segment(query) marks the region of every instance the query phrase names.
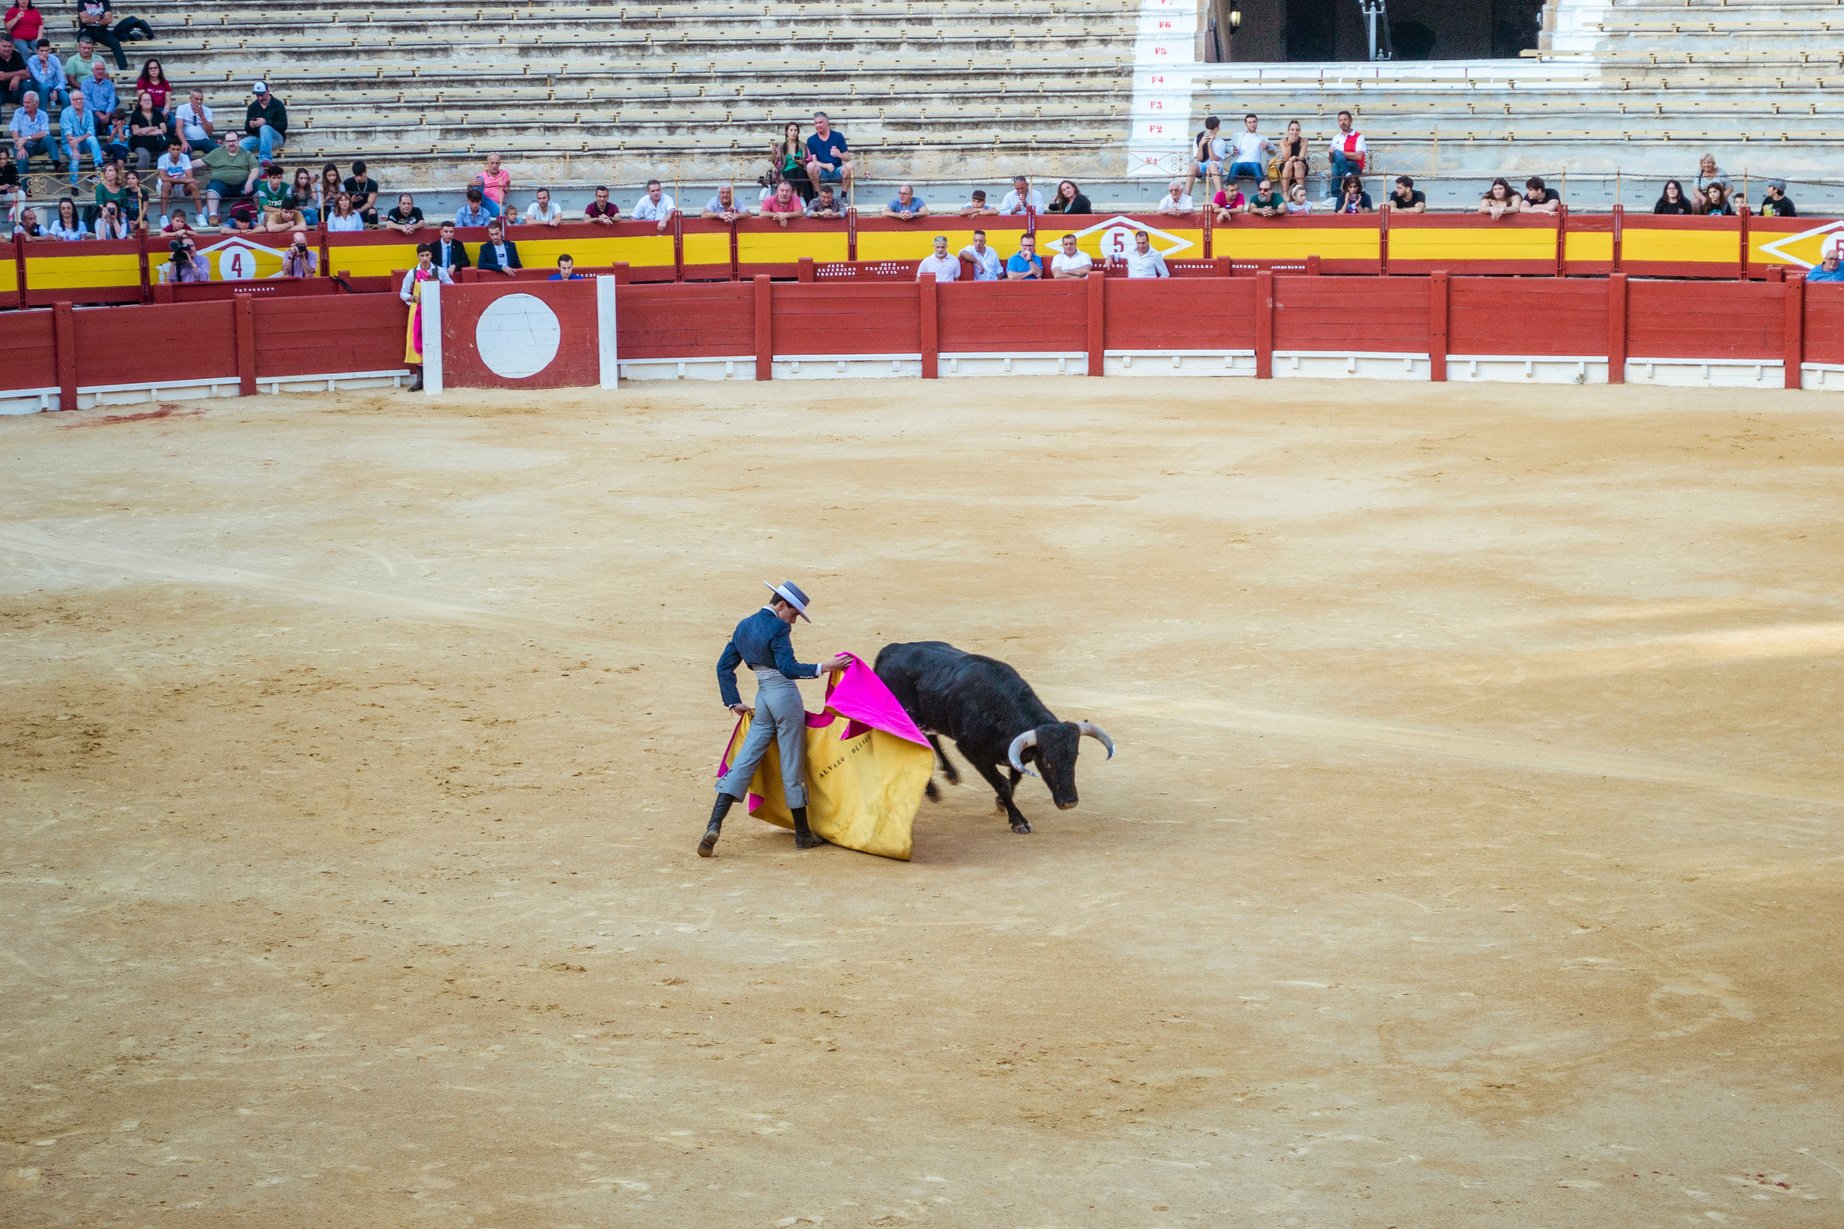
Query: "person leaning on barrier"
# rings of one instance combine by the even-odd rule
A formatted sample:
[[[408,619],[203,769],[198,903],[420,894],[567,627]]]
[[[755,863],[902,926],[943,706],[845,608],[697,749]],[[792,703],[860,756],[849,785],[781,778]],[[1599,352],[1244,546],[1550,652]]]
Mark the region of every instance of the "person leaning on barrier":
[[[494,220],[494,215],[485,207],[483,191],[477,184],[466,189],[466,203],[456,212],[455,221],[458,226],[469,227],[483,227]]]
[[[1784,179],[1774,178],[1767,181],[1766,192],[1759,211],[1762,216],[1775,217],[1797,217],[1797,209],[1793,202],[1786,194],[1786,183]]]
[[[1686,195],[1681,184],[1677,179],[1667,180],[1652,211],[1654,215],[1689,215],[1695,212],[1693,204]]]
[[[1136,231],[1134,237],[1135,249],[1125,257],[1128,277],[1132,279],[1155,278],[1170,278],[1170,273],[1161,254],[1151,250],[1149,235],[1144,231]]]
[[[1401,175],[1396,178],[1394,187],[1387,201],[1392,213],[1425,213],[1427,208],[1425,193],[1415,188],[1413,179],[1406,175]]]
[[[918,281],[924,274],[933,274],[939,282],[949,282],[957,280],[960,272],[960,258],[948,254],[948,241],[945,235],[936,235],[933,240],[933,249],[930,255],[925,257],[918,263],[917,272]]]
[[[202,283],[210,280],[210,268],[205,259],[197,253],[192,237],[188,234],[182,234],[169,241],[169,261],[161,272],[161,280],[167,284],[190,283]]]
[[[1021,175],[1013,177],[1013,189],[1003,198],[998,213],[1009,217],[1022,214],[1028,209],[1037,213],[1044,212],[1044,202],[1040,193],[1030,187],[1028,177]]]
[[[1824,252],[1820,265],[1807,273],[1805,280],[1809,283],[1844,283],[1844,269],[1840,263],[1840,252],[1837,243],[1832,243]]]
[[[528,223],[557,227],[563,223],[563,212],[561,206],[553,202],[548,188],[541,187],[536,190],[533,201],[528,206],[524,215],[524,221]],[[513,220],[508,216],[507,221]]]
[[[1271,218],[1282,215],[1285,209],[1285,198],[1274,189],[1273,180],[1263,175],[1259,180],[1256,192],[1249,202],[1249,213]]]
[[[1561,199],[1557,190],[1546,187],[1544,180],[1540,177],[1532,176],[1527,181],[1520,211],[1528,213],[1555,214],[1561,210]]]
[[[784,230],[790,220],[806,216],[806,209],[789,182],[784,181],[776,186],[775,193],[760,205],[760,215],[766,219],[774,219]]]
[[[470,259],[464,245],[456,238],[456,224],[449,220],[443,220],[440,225],[438,238],[426,245],[430,251],[434,266],[446,272],[458,268],[470,268]]]
[[[292,236],[292,243],[283,255],[283,277],[302,278],[316,276],[318,269],[318,257],[316,252],[310,247],[304,230],[296,230]]]
[[[667,228],[676,206],[673,198],[663,193],[661,182],[655,178],[647,182],[645,192],[632,211],[631,216],[637,222],[657,222],[657,229],[662,232]]]
[[[1522,207],[1522,198],[1512,191],[1507,180],[1502,176],[1494,179],[1490,185],[1476,212],[1498,220],[1518,214]]]
[[[584,211],[585,220],[592,223],[607,225],[612,225],[620,219],[620,207],[610,199],[609,189],[605,186],[597,186],[594,190],[594,198]]]
[[[739,205],[734,196],[734,188],[727,184],[719,187],[713,196],[706,204],[700,216],[705,219],[720,220],[726,223],[733,223],[750,215],[748,209]]]
[[[132,237],[134,227],[121,214],[118,206],[112,202],[101,206],[95,223],[94,236],[99,239],[127,239]]]
[[[991,216],[996,215],[998,211],[989,205],[987,194],[982,188],[971,192],[968,202],[962,205],[957,212],[958,216],[968,217],[977,216]]]
[[[806,215],[811,218],[820,219],[838,219],[844,217],[845,207],[842,201],[838,198],[834,186],[830,184],[821,184],[813,200],[806,209]]]
[[[407,234],[411,234],[424,227],[425,221],[423,212],[414,202],[413,196],[407,192],[399,195],[396,205],[385,213],[382,226]]]
[[[883,217],[896,220],[909,221],[928,217],[929,210],[926,201],[915,196],[912,185],[905,182],[899,186],[897,196],[889,201],[883,211]]]
[[[1183,181],[1175,179],[1168,184],[1168,189],[1155,206],[1154,213],[1166,216],[1186,216],[1194,214],[1196,209],[1193,199],[1184,189]]]
[[[986,232],[982,230],[975,230],[972,235],[972,242],[960,251],[959,256],[971,264],[973,271],[973,281],[986,282],[1003,280],[1007,277],[1005,261],[994,248],[988,247]]]

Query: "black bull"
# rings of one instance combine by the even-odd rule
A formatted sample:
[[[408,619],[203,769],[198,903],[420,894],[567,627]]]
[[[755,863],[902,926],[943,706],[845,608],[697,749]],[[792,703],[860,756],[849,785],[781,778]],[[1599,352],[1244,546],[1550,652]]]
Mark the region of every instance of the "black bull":
[[[1101,741],[1112,759],[1115,746],[1105,731],[1089,722],[1060,722],[1013,667],[993,658],[971,654],[939,641],[890,644],[879,652],[873,669],[927,736],[950,783],[958,783],[960,777],[943,752],[938,736],[951,738],[960,752],[992,786],[1014,832],[1029,833],[1032,826],[1013,802],[1014,789],[1023,775],[1038,775],[1024,765],[1034,761],[1059,810],[1078,805],[1075,770],[1080,738],[1087,735]],[[927,796],[939,796],[931,780]],[[1009,779],[1002,774],[1001,766],[1009,767]]]

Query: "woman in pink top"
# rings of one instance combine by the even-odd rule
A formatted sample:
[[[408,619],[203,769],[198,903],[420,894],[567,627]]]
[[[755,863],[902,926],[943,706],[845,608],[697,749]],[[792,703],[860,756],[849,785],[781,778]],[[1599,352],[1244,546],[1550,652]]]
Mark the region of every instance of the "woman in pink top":
[[[500,154],[494,153],[487,155],[485,170],[476,175],[473,182],[481,186],[490,213],[496,217],[503,213],[511,178],[509,172],[502,168]]]

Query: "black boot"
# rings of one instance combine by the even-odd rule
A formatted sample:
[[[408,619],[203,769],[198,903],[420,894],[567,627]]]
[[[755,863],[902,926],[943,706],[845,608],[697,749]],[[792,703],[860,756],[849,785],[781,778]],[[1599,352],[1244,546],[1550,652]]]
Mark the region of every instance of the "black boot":
[[[408,387],[408,391],[421,391],[424,387],[424,383],[422,370],[418,367],[412,382]]]
[[[723,820],[736,799],[726,793],[719,793],[709,822],[697,850],[699,856],[706,858],[711,857],[720,835]]]
[[[814,834],[808,825],[807,808],[803,806],[792,808],[792,815],[797,848],[802,850],[816,848],[826,843],[823,839]]]

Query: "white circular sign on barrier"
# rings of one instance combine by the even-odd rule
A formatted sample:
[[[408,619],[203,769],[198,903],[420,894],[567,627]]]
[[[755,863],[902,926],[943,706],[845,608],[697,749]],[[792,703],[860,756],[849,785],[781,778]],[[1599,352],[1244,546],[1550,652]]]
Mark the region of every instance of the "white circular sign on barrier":
[[[507,379],[524,379],[543,371],[557,356],[561,339],[561,325],[554,311],[543,301],[529,294],[515,293],[496,300],[481,313],[476,326],[475,345],[481,361],[494,374]]]

